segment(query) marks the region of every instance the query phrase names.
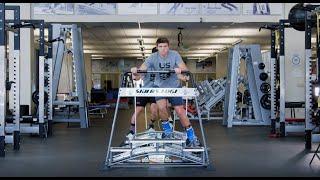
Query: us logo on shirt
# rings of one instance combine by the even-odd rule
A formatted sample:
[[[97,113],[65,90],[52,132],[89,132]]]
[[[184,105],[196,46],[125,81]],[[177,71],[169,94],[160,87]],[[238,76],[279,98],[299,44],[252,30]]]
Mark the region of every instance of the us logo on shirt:
[[[159,68],[162,70],[170,70],[171,64],[170,62],[166,62],[164,63],[159,63]],[[169,78],[171,74],[172,73],[159,73],[159,75],[161,80],[165,80]]]
[[[163,69],[166,68],[170,68],[171,65],[170,62],[165,62],[167,63],[159,63],[159,68]]]

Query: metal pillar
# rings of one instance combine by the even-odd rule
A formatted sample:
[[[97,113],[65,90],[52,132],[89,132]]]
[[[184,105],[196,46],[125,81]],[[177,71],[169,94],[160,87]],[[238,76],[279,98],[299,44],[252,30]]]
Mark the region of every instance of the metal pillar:
[[[40,37],[39,58],[39,103],[38,107],[39,117],[39,135],[40,137],[44,137],[46,136],[45,117],[44,119],[45,113],[45,111],[44,96],[45,89],[44,84],[44,77],[45,79],[44,68],[45,61],[44,54],[44,21],[42,20],[41,19],[39,25],[40,33]]]
[[[9,32],[9,82],[13,82],[11,85],[11,89],[9,93],[9,108],[13,110],[12,112],[13,116],[13,138],[14,142],[13,143],[15,151],[20,149],[20,28],[19,28],[14,32]],[[14,12],[14,24],[20,24],[20,7],[18,6],[7,6],[6,9],[15,11]]]
[[[280,72],[280,110],[279,108],[280,116],[280,136],[283,137],[284,137],[286,133],[285,130],[285,59],[284,50],[285,52],[284,46],[285,36],[284,38],[285,30],[285,22],[287,22],[287,20],[280,20],[279,30],[280,32],[280,56],[279,60]]]
[[[234,115],[235,115],[236,101],[235,102],[237,89],[240,59],[240,52],[239,45],[237,45],[229,51],[228,69],[226,92],[224,104],[225,109],[224,110],[223,124],[228,126],[226,127],[232,127],[232,123]],[[232,60],[234,59],[235,61]]]
[[[53,120],[53,110],[52,101],[53,103],[52,94],[52,84],[53,78],[52,80],[53,74],[52,75],[53,69],[53,65],[52,60],[53,62],[52,55],[52,43],[49,43],[48,45],[47,64],[47,69],[48,85],[46,90],[48,93],[48,105],[47,103],[48,109],[48,113],[47,111],[48,117],[48,136],[51,136],[53,132],[52,127],[53,123],[52,118]],[[52,25],[49,25],[48,28],[48,41],[50,41],[53,39],[52,30]]]
[[[66,40],[67,32],[66,28],[61,28],[61,24],[52,24],[52,37],[53,39],[58,38],[62,39],[62,41],[59,41],[53,42],[52,47],[52,61],[53,65],[52,88],[52,98],[53,102],[56,98],[61,71],[63,56],[64,58],[65,44]]]
[[[271,105],[271,134],[275,134],[276,132],[276,117],[277,107],[276,103],[277,99],[276,94],[276,51],[275,47],[276,41],[275,30],[271,30],[271,58],[270,77],[270,81]]]
[[[5,126],[6,106],[6,90],[5,86],[6,78],[6,63],[5,50],[6,52],[5,45],[6,34],[5,27],[5,5],[4,3],[0,3],[0,156],[3,157],[5,156]]]
[[[73,24],[72,27],[72,33],[71,31],[72,39],[73,55],[73,59],[75,63],[75,68],[76,88],[77,94],[79,102],[80,123],[82,129],[83,128],[87,128],[88,126],[87,108],[85,107],[87,106],[86,101],[86,94],[85,75],[83,52],[82,46],[81,29],[76,26],[78,25]]]
[[[311,45],[311,24],[312,26],[311,17],[311,12],[309,11],[305,11],[305,24],[306,22],[305,29],[305,70],[306,74],[305,79],[305,107],[305,148],[307,149],[311,149],[311,142],[312,130],[314,125],[312,123],[312,96],[311,75],[311,58],[312,54]]]

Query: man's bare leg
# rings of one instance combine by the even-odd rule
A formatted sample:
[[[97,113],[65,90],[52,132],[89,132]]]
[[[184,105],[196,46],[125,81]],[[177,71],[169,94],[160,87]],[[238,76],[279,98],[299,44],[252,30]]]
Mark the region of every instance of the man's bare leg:
[[[168,138],[172,137],[173,133],[173,131],[172,126],[168,120],[169,116],[167,105],[167,99],[159,99],[161,100],[157,100],[157,104],[159,109],[159,114],[162,124],[162,128],[164,132],[162,135],[162,138]]]
[[[177,105],[179,106],[174,106],[174,108],[176,112],[179,117],[181,123],[184,128],[185,128],[187,136],[187,143],[186,141],[187,146],[199,146],[200,144],[197,139],[195,135],[193,127],[192,127],[189,119],[186,114],[186,110],[184,109],[183,105]]]
[[[136,112],[134,113],[133,114],[130,121],[131,126],[130,127],[130,133],[134,134],[136,133],[135,130],[136,123],[135,120],[138,116],[144,109],[144,107],[142,106],[137,106],[136,108]]]
[[[150,122],[151,121],[149,125],[149,128],[153,128],[154,130],[154,123],[158,117],[158,105],[155,103],[151,103],[150,107],[151,113],[151,118]]]

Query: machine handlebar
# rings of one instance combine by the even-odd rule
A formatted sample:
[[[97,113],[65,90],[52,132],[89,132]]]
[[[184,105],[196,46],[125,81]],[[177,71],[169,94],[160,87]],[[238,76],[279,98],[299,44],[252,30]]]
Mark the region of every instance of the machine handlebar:
[[[175,73],[175,70],[171,70],[159,71],[155,71],[141,70],[137,70],[137,73],[143,74],[148,73]],[[189,81],[191,82],[192,86],[192,87],[196,87],[196,85],[194,81],[192,73],[189,71],[182,70],[181,73],[181,74],[185,74],[185,75],[189,76]],[[130,77],[132,73],[131,71],[127,71],[123,73],[122,77],[128,77],[128,76]],[[124,87],[126,83],[125,84],[126,78],[122,78],[123,83],[122,81],[121,85],[122,83],[122,87]],[[130,80],[131,81],[133,81],[131,77]]]
[[[175,70],[171,70],[159,71],[152,71],[142,70],[138,70],[137,73],[175,73]],[[188,72],[190,71],[181,71],[181,73],[186,74],[190,73]]]

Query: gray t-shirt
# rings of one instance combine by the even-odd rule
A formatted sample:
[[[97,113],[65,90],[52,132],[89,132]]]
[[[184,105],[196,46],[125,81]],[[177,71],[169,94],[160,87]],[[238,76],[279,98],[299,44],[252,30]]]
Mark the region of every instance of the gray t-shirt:
[[[145,61],[148,70],[152,69],[156,71],[161,71],[174,70],[174,68],[177,68],[179,63],[183,62],[181,57],[177,52],[173,50],[169,50],[167,57],[163,58],[160,56],[159,52],[154,53],[149,56]],[[176,88],[181,87],[181,85],[180,81],[175,73],[158,73],[156,77],[155,83],[155,87],[164,88]]]

